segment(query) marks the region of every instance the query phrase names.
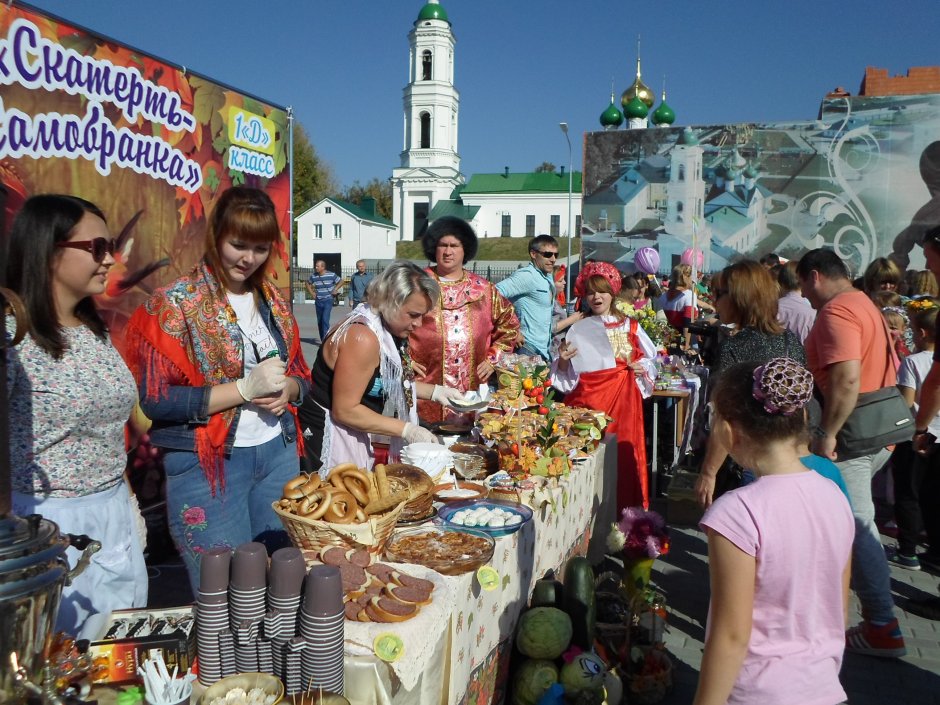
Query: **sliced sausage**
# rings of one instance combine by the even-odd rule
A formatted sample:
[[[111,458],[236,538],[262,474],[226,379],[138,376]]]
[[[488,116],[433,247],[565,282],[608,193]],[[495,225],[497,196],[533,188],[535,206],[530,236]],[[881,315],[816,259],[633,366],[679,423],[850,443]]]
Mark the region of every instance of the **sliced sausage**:
[[[340,567],[349,563],[346,557],[346,549],[340,547],[334,546],[321,551],[320,558],[323,563]]]
[[[394,571],[391,576],[392,581],[403,587],[413,588],[430,593],[434,590],[434,583],[428,580],[415,577],[399,571]]]
[[[363,568],[368,567],[372,562],[372,555],[367,551],[363,549],[351,549],[346,552],[346,559],[350,562]]]

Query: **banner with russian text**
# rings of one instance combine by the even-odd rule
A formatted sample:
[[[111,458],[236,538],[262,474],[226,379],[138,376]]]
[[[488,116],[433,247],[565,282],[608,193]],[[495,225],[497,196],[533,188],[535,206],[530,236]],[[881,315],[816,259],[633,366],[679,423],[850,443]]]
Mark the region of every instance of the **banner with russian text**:
[[[284,237],[272,273],[285,290],[289,285],[287,273],[290,199],[288,118],[285,110],[109,39],[71,25],[17,2],[0,4],[0,180],[7,192],[5,212],[6,228],[25,199],[40,192],[74,194],[97,204],[105,212],[113,236],[127,230],[129,234],[109,274],[107,292],[97,301],[120,347],[123,324],[138,305],[154,290],[188,271],[201,256],[206,217],[219,195],[229,186],[243,184],[266,189],[277,208]]]

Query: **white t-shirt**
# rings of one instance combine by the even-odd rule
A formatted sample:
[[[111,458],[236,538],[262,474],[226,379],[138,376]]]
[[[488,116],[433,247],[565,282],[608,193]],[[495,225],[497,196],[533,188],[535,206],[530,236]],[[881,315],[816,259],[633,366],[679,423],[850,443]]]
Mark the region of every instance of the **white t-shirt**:
[[[915,390],[914,403],[915,414],[919,406],[921,390],[925,379],[933,363],[933,351],[925,350],[910,355],[903,360],[898,372],[897,385]],[[929,432],[938,438],[940,443],[940,413],[928,425]]]
[[[227,296],[230,304],[235,311],[243,339],[244,357],[244,372],[246,377],[254,367],[273,352],[277,354],[277,344],[260,315],[252,293],[238,295],[228,292]],[[234,447],[250,447],[260,445],[276,437],[281,431],[279,420],[275,415],[249,402],[242,405],[234,440]]]

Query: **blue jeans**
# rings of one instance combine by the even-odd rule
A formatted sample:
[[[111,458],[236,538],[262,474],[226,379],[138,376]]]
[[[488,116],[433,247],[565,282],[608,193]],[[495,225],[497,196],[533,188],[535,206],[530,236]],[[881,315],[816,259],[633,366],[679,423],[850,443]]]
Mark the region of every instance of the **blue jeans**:
[[[885,623],[894,619],[894,605],[890,583],[890,571],[875,520],[875,511],[871,491],[872,476],[889,460],[890,452],[883,449],[877,453],[836,463],[846,484],[855,520],[856,529],[852,553],[851,586],[861,602],[863,617],[867,620]]]
[[[233,448],[231,454],[225,457],[225,484],[213,498],[195,452],[168,450],[163,458],[167,477],[166,493],[169,531],[186,566],[194,594],[198,590],[201,554],[208,549],[219,546],[235,547],[249,541],[260,541],[266,545],[268,553],[290,544],[279,519],[270,505],[281,498],[284,484],[299,474],[299,463],[295,442],[286,442],[281,434],[273,439],[258,446]]]
[[[317,318],[319,337],[321,344],[324,340],[330,328],[330,318],[333,305],[332,297],[328,299],[317,299],[315,302],[315,307]]]

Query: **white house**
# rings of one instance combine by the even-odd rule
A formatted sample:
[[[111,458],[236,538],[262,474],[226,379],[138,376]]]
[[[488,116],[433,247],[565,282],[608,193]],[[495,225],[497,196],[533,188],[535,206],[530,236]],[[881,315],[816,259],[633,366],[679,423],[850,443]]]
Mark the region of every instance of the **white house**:
[[[329,269],[338,272],[352,268],[358,259],[375,260],[390,260],[395,258],[395,249],[398,238],[396,225],[375,213],[374,199],[365,199],[360,206],[329,197],[322,200],[294,219],[297,225],[297,266],[312,268],[316,259],[325,259]]]

